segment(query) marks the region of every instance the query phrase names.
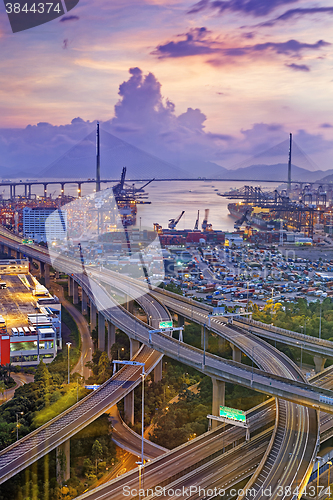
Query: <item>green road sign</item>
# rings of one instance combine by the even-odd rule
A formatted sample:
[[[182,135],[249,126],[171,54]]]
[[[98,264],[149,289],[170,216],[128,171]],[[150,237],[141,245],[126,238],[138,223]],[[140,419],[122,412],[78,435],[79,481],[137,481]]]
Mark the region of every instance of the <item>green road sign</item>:
[[[171,321],[162,321],[160,323],[159,321],[159,326],[160,330],[162,328],[172,328],[173,326],[173,322]]]
[[[219,416],[233,420],[236,420],[242,422],[246,422],[246,417],[245,413],[241,410],[231,408],[223,406],[220,406],[220,411]]]

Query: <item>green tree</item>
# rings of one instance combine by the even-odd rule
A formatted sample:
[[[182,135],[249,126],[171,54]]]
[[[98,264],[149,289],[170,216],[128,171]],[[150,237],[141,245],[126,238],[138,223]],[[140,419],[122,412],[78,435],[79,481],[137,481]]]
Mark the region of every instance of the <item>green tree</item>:
[[[43,359],[41,359],[36,371],[34,379],[35,384],[36,383],[43,384],[46,389],[50,385],[51,377],[49,371],[47,367],[43,361]]]
[[[91,455],[94,461],[95,459],[96,469],[97,467],[97,461],[102,459],[103,457],[103,448],[100,442],[96,439],[92,447],[91,454]]]
[[[100,380],[103,381],[101,380],[105,381],[108,375],[108,370],[110,367],[110,362],[108,358],[107,354],[104,350],[101,354],[101,355],[98,362],[98,375]]]

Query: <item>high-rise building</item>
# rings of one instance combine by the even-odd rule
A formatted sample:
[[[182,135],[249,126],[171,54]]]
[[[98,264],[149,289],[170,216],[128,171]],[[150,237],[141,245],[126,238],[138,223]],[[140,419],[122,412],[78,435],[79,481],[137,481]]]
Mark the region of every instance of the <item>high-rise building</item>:
[[[34,241],[38,243],[47,241],[45,226],[46,219],[54,212],[54,208],[45,208],[39,207],[33,208],[25,207],[23,210],[23,232],[24,236],[34,239]],[[52,240],[63,239],[63,235],[64,231],[62,222],[60,218],[54,218],[54,223],[51,228],[48,229],[48,238]],[[63,211],[63,221],[67,226],[67,215],[66,211]]]

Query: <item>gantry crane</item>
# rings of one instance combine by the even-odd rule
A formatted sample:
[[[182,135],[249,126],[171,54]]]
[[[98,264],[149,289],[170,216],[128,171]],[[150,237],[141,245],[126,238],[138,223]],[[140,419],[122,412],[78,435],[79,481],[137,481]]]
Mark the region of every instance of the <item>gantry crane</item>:
[[[199,222],[199,209],[198,211],[197,218],[195,223],[194,230],[194,231],[198,230]]]
[[[205,209],[205,215],[204,219],[202,223],[202,230],[203,232],[212,231],[212,224],[208,224],[209,209]]]
[[[169,221],[168,228],[174,230],[177,225],[182,217],[184,215],[185,211],[182,211],[180,215],[175,219],[170,219]]]

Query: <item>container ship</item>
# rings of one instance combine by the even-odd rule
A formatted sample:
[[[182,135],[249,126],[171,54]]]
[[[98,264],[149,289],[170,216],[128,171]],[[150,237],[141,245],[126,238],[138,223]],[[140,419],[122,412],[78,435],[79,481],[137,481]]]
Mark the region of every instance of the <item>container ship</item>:
[[[272,231],[270,230],[279,229],[280,223],[278,220],[274,219],[270,209],[266,208],[261,208],[257,206],[250,204],[239,202],[241,203],[229,203],[228,206],[229,214],[233,217],[238,220],[242,219],[248,211],[247,221],[249,225],[253,226],[261,230]]]

